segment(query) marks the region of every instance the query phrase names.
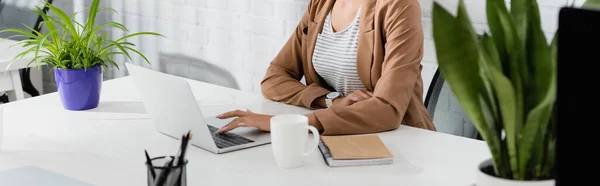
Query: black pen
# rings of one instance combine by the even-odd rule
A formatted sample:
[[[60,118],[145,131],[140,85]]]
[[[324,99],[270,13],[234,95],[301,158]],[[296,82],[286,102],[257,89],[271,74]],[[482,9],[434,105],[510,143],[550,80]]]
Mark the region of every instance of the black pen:
[[[179,160],[181,157],[182,151],[185,144],[186,139],[186,135],[182,135],[181,140],[180,147],[177,153],[176,155],[175,153],[175,161],[174,159],[175,166],[179,165]]]
[[[181,156],[180,156],[179,160],[178,165],[182,165],[185,161],[185,157],[187,150],[187,146],[188,148],[189,141],[191,138],[191,131],[188,131],[186,139],[182,148]]]
[[[145,154],[149,167],[152,178],[153,180],[156,176],[156,174],[152,163],[149,155],[147,151],[145,149]]]
[[[170,173],[169,169],[170,169],[172,165],[173,159],[172,157],[167,157],[167,162],[163,165],[164,169],[159,176],[155,179],[154,186],[160,186],[164,185],[164,181],[165,182],[167,177]]]
[[[166,179],[165,184],[168,186],[174,186],[175,184],[179,179],[181,173],[181,169],[176,169],[168,175]]]

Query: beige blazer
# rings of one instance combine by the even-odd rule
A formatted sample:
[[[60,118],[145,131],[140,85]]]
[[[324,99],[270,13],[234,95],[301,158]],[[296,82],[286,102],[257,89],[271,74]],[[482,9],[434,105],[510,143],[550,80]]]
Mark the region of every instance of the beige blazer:
[[[313,112],[319,123],[324,127],[323,135],[363,134],[394,130],[402,124],[432,130],[436,130],[423,102],[423,86],[421,74],[422,67],[420,63],[423,56],[423,33],[421,21],[421,10],[418,0],[369,0],[361,9],[357,58],[357,69],[360,79],[368,90],[375,94],[372,98],[358,102],[350,106],[335,106],[326,109],[318,108],[313,102],[318,98],[325,95],[333,90],[316,72],[312,63],[312,58],[318,34],[322,29],[325,18],[332,8],[335,0],[311,0],[307,10],[294,33],[271,63],[261,84],[263,95],[268,99],[319,110]],[[305,76],[306,85],[299,81]]]

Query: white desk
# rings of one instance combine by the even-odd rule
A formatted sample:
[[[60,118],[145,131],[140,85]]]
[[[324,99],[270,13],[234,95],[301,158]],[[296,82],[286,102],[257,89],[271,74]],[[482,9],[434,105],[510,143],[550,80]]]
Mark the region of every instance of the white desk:
[[[7,70],[7,67],[13,58],[22,52],[26,51],[26,48],[19,46],[15,46],[9,49],[9,45],[10,46],[18,41],[12,40],[7,40],[0,43],[0,92],[9,91],[14,91],[16,99],[19,100],[24,99],[24,94],[19,73],[19,69],[26,68],[28,63],[34,58],[34,54],[27,55],[20,59],[14,61],[12,65]],[[0,38],[0,40],[4,40],[4,38]]]
[[[126,77],[108,81],[103,84],[101,102],[96,110],[74,112],[63,109],[56,93],[10,103],[4,106],[5,121],[3,146],[0,152],[0,171],[28,165],[34,165],[96,185],[146,185],[147,175],[143,151],[147,148],[151,156],[156,156],[176,153],[178,141],[158,133],[154,129],[146,113],[130,78]],[[351,185],[466,186],[474,183],[477,164],[491,156],[484,142],[408,127],[402,126],[397,130],[379,134],[383,141],[395,156],[393,165],[338,168],[330,168],[325,165],[321,155],[317,152],[306,157],[304,166],[296,169],[279,169],[273,159],[271,146],[267,145],[220,155],[216,155],[195,147],[191,148],[188,155],[189,163],[187,167],[188,185],[296,185],[300,186],[313,185]],[[310,111],[301,108],[268,101],[258,94],[234,90],[198,82],[190,81],[196,97],[203,104],[202,111],[211,117],[228,110],[249,108],[256,112],[275,114],[284,113],[305,113]]]

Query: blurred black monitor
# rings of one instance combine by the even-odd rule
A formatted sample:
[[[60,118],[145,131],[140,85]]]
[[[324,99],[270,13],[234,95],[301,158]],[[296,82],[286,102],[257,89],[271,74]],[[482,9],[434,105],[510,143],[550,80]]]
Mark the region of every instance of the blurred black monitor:
[[[600,123],[600,100],[600,84],[595,81],[599,78],[600,70],[597,66],[600,61],[600,11],[591,9],[573,8],[562,8],[559,15],[557,73],[557,119],[556,172],[556,185],[562,186],[575,185],[590,185],[584,181],[597,179],[597,159],[599,155],[593,153],[599,145],[597,142],[600,137],[599,127]]]

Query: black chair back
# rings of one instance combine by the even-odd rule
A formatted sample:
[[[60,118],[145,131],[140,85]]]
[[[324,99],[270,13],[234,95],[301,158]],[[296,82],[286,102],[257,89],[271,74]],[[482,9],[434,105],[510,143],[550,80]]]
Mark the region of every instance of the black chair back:
[[[461,107],[451,90],[450,86],[444,79],[438,68],[435,73],[427,93],[424,103],[438,131],[441,132],[466,137],[476,139],[481,139],[476,129]]]

